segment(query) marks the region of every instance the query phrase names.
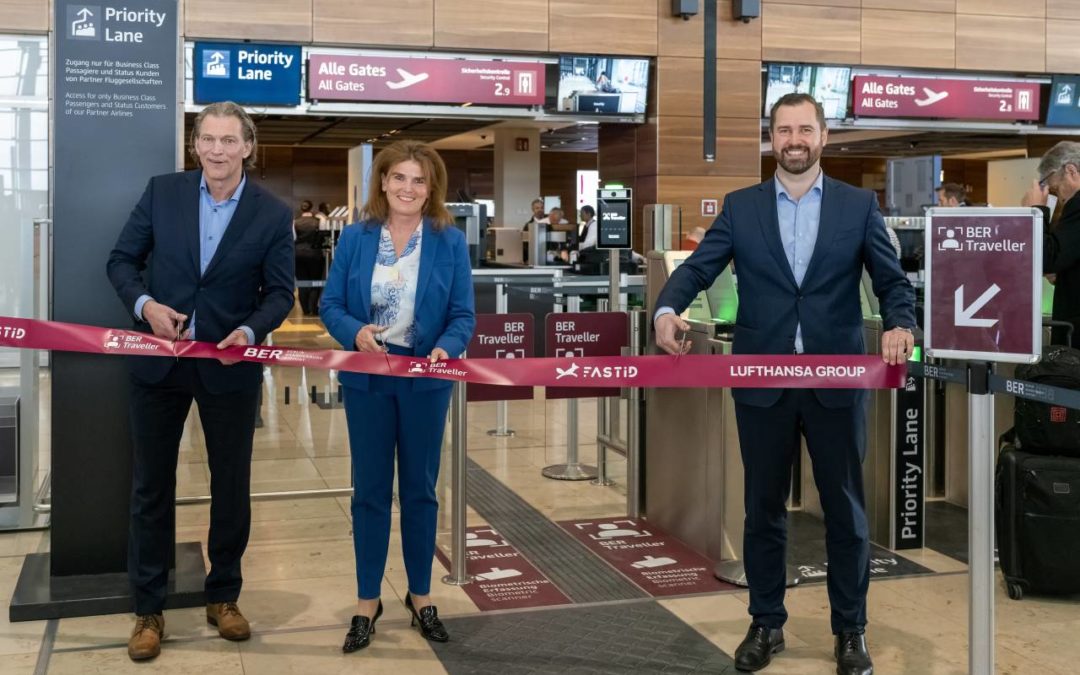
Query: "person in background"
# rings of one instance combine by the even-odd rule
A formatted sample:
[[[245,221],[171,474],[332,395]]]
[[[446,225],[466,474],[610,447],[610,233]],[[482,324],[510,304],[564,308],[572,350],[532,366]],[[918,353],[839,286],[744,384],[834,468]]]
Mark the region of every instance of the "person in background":
[[[961,185],[957,183],[945,183],[936,189],[936,193],[939,207],[959,207],[966,206],[966,189]]]
[[[248,183],[245,168],[252,168],[257,144],[255,123],[239,104],[224,101],[207,106],[195,117],[190,148],[201,168],[152,178],[108,257],[107,274],[125,308],[137,318],[136,329],[170,340],[189,339],[215,343],[220,348],[261,343],[285,319],[294,303],[294,246],[290,208],[255,182]],[[206,619],[227,640],[247,640],[251,627],[236,603],[242,587],[241,561],[251,532],[250,483],[253,438],[262,380],[262,364],[230,360],[140,357],[131,360],[130,416],[134,451],[127,569],[134,596],[136,623],[127,646],[131,660],[148,660],[160,654],[174,527],[173,515],[179,447],[193,399],[198,407],[210,472],[209,573],[205,581]]]
[[[327,223],[329,220],[330,209],[328,203],[324,202],[320,202],[314,215],[319,221],[320,225],[320,229],[328,229]]]
[[[532,215],[528,221],[524,224],[524,228],[527,232],[530,224],[544,220],[547,216],[544,212],[544,203],[542,199],[536,198],[531,203],[531,207]]]
[[[598,238],[598,226],[596,218],[595,209],[589,205],[584,205],[580,210],[580,220],[584,223],[581,227],[579,238],[579,251],[596,247]]]
[[[606,72],[602,71],[598,77],[595,84],[597,91],[604,93],[617,93],[617,89],[615,88]]]
[[[322,280],[324,276],[323,237],[318,219],[312,211],[312,202],[308,200],[301,201],[299,216],[294,220],[295,246],[296,280],[306,282]],[[322,289],[305,286],[298,289],[298,300],[302,313],[306,316],[317,316]]]
[[[371,170],[368,201],[363,207],[363,221],[342,231],[319,311],[328,332],[347,350],[415,357],[418,369],[463,354],[475,327],[473,283],[466,240],[444,205],[447,177],[444,162],[430,145],[412,141],[397,141],[378,152]],[[396,454],[402,546],[409,587],[404,603],[425,639],[444,643],[450,638],[429,596],[438,508],[435,490],[452,382],[428,377],[415,379],[341,372],[352,463],[353,498],[351,504],[358,590],[357,610],[341,649],[348,653],[368,646],[382,610],[381,593],[389,542]]]
[[[1022,201],[1023,206],[1036,206],[1042,211],[1044,224],[1043,259],[1044,274],[1053,275],[1054,292],[1052,314],[1052,320],[1072,323],[1075,329],[1080,329],[1080,198],[1076,197],[1080,189],[1080,142],[1062,141],[1051,148],[1042,158],[1038,167],[1038,178],[1032,182]],[[1063,206],[1056,226],[1052,229],[1048,227],[1052,214],[1047,204],[1052,194]],[[1052,331],[1052,344],[1065,344],[1067,329],[1054,327]],[[1074,329],[1072,347],[1080,344]]]

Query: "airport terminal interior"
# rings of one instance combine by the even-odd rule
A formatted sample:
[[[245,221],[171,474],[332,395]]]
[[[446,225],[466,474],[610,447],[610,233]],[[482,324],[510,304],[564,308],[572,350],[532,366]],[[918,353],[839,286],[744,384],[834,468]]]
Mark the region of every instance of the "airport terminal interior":
[[[1080,0],[924,0],[903,8],[875,0],[364,0],[261,0],[260,9],[212,0],[147,0],[147,10],[55,0],[0,1],[0,345],[12,344],[8,318],[78,323],[128,331],[134,324],[104,275],[106,258],[151,174],[200,168],[190,146],[198,114],[210,103],[236,100],[253,118],[258,146],[245,176],[292,209],[299,248],[294,306],[264,344],[272,349],[339,350],[317,310],[341,233],[358,221],[378,153],[399,139],[428,142],[446,163],[446,206],[467,241],[478,326],[465,358],[660,357],[652,320],[661,288],[694,251],[732,193],[770,179],[779,170],[768,116],[784,94],[807,93],[821,103],[829,138],[820,158],[823,174],[873,193],[915,301],[914,348],[903,387],[868,392],[863,477],[870,546],[867,641],[876,673],[887,675],[1070,675],[1080,661],[1080,560],[1063,555],[1039,568],[1072,584],[1065,592],[1034,590],[999,561],[1003,480],[993,472],[1020,412],[1026,366],[1072,337],[1072,327],[1053,320],[1055,281],[1034,261],[1018,272],[1031,350],[1014,353],[993,330],[979,349],[945,348],[928,340],[937,217],[1020,218],[1035,236],[1057,229],[1065,205],[1050,203],[1050,221],[1020,207],[1048,150],[1080,136]],[[385,609],[368,648],[343,654],[342,638],[357,610],[349,436],[339,370],[265,364],[251,462],[251,528],[239,605],[251,623],[250,640],[227,642],[206,619],[201,575],[209,563],[210,477],[204,429],[194,407],[185,422],[176,477],[175,547],[161,655],[143,664],[128,657],[133,615],[124,554],[131,469],[126,374],[114,356],[0,346],[0,600],[0,675],[56,673],[736,673],[735,654],[751,623],[743,562],[744,484],[732,389],[456,385],[444,433],[436,493],[440,504],[430,596],[452,639],[433,643],[411,625],[397,488],[382,596]],[[824,513],[805,442],[790,475],[785,645],[763,673],[815,675],[838,672],[830,621]],[[684,311],[688,353],[722,360],[738,352],[739,276],[729,266]],[[1080,526],[1080,470],[1055,474],[1054,492],[1066,509],[1016,549],[1045,551]],[[859,288],[864,344],[875,355],[888,328],[869,273]],[[992,292],[964,304],[960,286],[956,325],[981,326],[995,309]],[[1050,412],[1074,422],[1073,394],[1049,380],[1025,401],[1060,402]],[[990,360],[992,401],[980,409],[967,383]]]

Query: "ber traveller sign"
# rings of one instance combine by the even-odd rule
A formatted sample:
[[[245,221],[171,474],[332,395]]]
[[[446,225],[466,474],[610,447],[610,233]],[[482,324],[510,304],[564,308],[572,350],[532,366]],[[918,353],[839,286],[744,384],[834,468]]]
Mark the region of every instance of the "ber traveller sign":
[[[1034,121],[1039,119],[1040,105],[1040,84],[1027,82],[885,76],[855,76],[854,81],[854,111],[857,116],[878,117],[913,117],[955,119],[984,119],[1018,121]]]
[[[570,385],[587,378],[594,381],[607,379],[614,375],[632,376],[636,374],[636,366],[625,366],[601,368],[580,365],[572,360],[577,357],[600,356],[618,356],[629,341],[628,316],[622,312],[588,312],[584,313],[552,313],[547,315],[545,338],[547,356],[570,359],[565,367],[557,367],[556,381],[565,381]],[[575,387],[546,387],[546,399],[619,396],[619,388],[585,390]],[[627,370],[632,368],[635,372],[617,372],[616,369]]]
[[[541,105],[545,100],[545,66],[541,63],[518,62],[457,58],[389,57],[342,54],[314,53],[309,56],[307,76],[309,99],[315,101],[390,101],[395,102],[500,105]]]
[[[514,314],[477,314],[476,319],[476,328],[467,349],[468,358],[524,359],[534,357],[534,316],[528,313]],[[533,398],[533,388],[529,386],[504,386],[472,384],[467,387],[467,397],[469,401],[494,401],[525,400]]]
[[[926,288],[925,343],[928,355],[940,358],[975,359],[1006,362],[1031,363],[1037,361],[1041,352],[1042,231],[1043,225],[1041,211],[1029,208],[933,208],[928,212],[925,243],[926,259]]]

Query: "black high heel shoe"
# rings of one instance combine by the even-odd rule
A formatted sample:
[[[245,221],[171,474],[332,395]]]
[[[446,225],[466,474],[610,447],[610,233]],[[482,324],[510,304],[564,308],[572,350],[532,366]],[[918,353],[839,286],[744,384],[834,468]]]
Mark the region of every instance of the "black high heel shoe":
[[[436,642],[445,642],[449,641],[449,636],[442,622],[438,617],[437,610],[433,604],[417,610],[412,601],[411,593],[407,593],[405,600],[405,604],[412,616],[410,627],[419,624],[420,633],[427,639]]]
[[[374,615],[370,620],[367,616],[354,615],[351,620],[351,626],[347,633],[342,649],[343,653],[350,653],[366,647],[371,643],[371,635],[375,633],[375,623],[383,612],[383,606],[380,598],[380,600]]]

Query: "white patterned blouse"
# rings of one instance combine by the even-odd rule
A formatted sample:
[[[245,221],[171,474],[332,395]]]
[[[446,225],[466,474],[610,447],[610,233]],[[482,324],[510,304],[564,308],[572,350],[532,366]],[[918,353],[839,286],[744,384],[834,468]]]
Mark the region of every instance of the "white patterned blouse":
[[[403,347],[412,347],[415,337],[415,300],[419,274],[422,231],[422,222],[411,236],[399,257],[396,253],[387,225],[381,228],[379,247],[372,278],[371,297],[371,320],[374,325],[390,327],[379,336],[382,341]]]

